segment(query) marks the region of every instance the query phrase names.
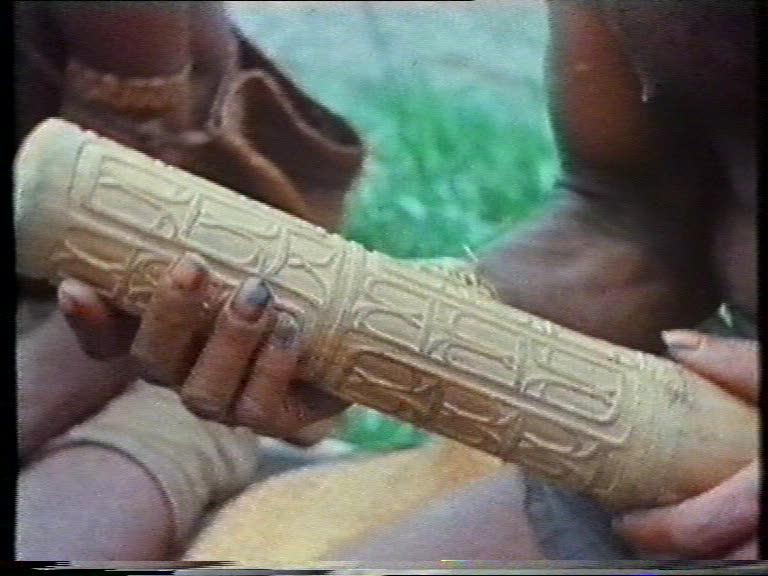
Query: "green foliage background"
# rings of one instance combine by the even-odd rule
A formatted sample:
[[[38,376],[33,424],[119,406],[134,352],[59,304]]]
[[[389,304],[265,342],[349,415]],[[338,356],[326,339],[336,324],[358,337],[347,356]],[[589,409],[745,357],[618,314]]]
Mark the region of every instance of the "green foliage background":
[[[348,205],[345,235],[373,249],[401,258],[465,257],[482,250],[493,239],[538,215],[549,206],[558,166],[546,113],[543,64],[547,33],[545,10],[535,2],[491,3],[476,2],[471,10],[387,8],[380,3],[349,3],[340,8],[329,4],[321,8],[281,11],[237,9],[235,15],[244,31],[286,68],[309,93],[354,124],[369,145],[371,156],[366,173]],[[348,411],[341,437],[364,450],[390,450],[418,445],[428,437],[422,431],[359,406]]]

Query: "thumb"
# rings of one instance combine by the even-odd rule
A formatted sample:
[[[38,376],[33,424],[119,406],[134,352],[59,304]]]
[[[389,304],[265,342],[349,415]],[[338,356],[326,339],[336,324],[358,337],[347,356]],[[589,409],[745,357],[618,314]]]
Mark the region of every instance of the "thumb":
[[[720,385],[724,388],[750,402],[757,402],[759,379],[759,350],[757,341],[743,339],[715,337],[698,332],[686,330],[674,330],[661,333],[673,358],[694,372]]]

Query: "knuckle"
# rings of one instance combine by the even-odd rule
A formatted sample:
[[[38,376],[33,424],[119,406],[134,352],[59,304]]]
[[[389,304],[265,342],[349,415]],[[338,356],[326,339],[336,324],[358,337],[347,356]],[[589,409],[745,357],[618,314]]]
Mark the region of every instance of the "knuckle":
[[[202,305],[202,296],[196,292],[187,292],[176,289],[173,285],[160,281],[154,291],[148,303],[144,316],[162,324],[186,324],[192,319],[200,317],[205,311]]]
[[[289,398],[283,399],[283,408],[279,415],[275,418],[277,427],[280,432],[282,437],[289,436],[299,433],[302,429],[316,422],[318,419],[314,417],[310,410],[300,402],[296,402]]]
[[[282,414],[278,411],[268,411],[259,403],[245,395],[237,402],[234,413],[234,419],[237,424],[246,426],[258,434],[276,438],[282,438],[292,435],[297,428],[296,424]]]
[[[254,376],[252,380],[257,387],[269,387],[273,389],[284,390],[286,384],[291,378],[290,372],[272,362],[260,362],[254,369]]]
[[[246,395],[243,395],[237,400],[234,411],[234,419],[239,424],[247,426],[255,430],[260,430],[265,427],[266,418],[262,408],[258,402]]]
[[[157,305],[158,302],[163,302],[171,300],[183,299],[189,295],[177,289],[170,273],[166,273],[159,278],[152,293],[149,304],[151,306]]]
[[[287,438],[292,436],[299,432],[304,426],[296,420],[288,417],[278,416],[272,423],[271,427],[272,433],[271,435],[278,438]]]
[[[229,314],[220,315],[216,323],[214,331],[211,338],[225,342],[229,345],[241,347],[250,346],[254,344],[255,331],[241,322],[232,320]]]
[[[221,402],[218,402],[205,395],[197,393],[191,393],[182,389],[180,396],[183,404],[189,411],[198,416],[205,419],[222,422],[225,416],[226,408]]]
[[[294,425],[299,429],[309,425],[317,421],[318,420],[309,408],[300,402],[295,402],[292,406],[289,414],[291,414]]]
[[[167,387],[177,387],[178,383],[174,377],[158,365],[153,365],[142,362],[139,362],[139,377],[149,383]]]
[[[214,335],[218,339],[228,341],[231,345],[242,346],[240,347],[254,346],[259,336],[264,330],[262,322],[251,322],[241,319],[236,316],[226,307],[221,310],[216,319]]]
[[[178,379],[174,374],[172,370],[153,353],[143,346],[132,346],[131,351],[131,355],[137,363],[138,367],[139,377],[147,382],[168,387],[176,387],[179,383]]]
[[[142,338],[138,338],[131,344],[130,353],[142,366],[152,366],[155,362],[155,354],[151,352],[151,348],[146,345],[146,340]]]

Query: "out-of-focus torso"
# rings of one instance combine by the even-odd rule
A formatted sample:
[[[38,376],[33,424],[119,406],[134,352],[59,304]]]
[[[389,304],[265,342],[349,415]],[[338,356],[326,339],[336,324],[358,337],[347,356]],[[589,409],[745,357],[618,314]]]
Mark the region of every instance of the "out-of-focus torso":
[[[747,1],[727,2],[712,0],[600,0],[597,4],[608,25],[616,32],[643,83],[645,97],[650,100],[661,98],[671,103],[675,113],[684,116],[686,122],[696,129],[702,143],[710,147],[723,175],[725,185],[715,220],[712,251],[715,269],[725,298],[749,314],[755,314],[757,303],[757,251],[756,118],[757,96],[756,91],[755,24],[751,3]]]

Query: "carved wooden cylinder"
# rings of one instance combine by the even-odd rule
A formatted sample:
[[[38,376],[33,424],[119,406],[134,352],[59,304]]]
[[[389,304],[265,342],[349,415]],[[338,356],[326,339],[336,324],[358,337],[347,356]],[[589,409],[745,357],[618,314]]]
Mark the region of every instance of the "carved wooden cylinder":
[[[305,333],[311,353],[302,377],[348,400],[363,404],[524,466],[564,486],[586,493],[614,508],[665,504],[706,490],[747,464],[757,453],[757,411],[669,361],[593,339],[505,305],[448,274],[426,271],[361,247],[300,220],[85,131],[55,118],[40,125],[24,144],[16,160],[15,216],[19,274],[56,281],[71,276],[92,284],[124,310],[140,313],[151,294],[157,277],[185,250],[202,254],[223,283],[233,288],[248,274],[268,279],[280,307],[295,314]]]

